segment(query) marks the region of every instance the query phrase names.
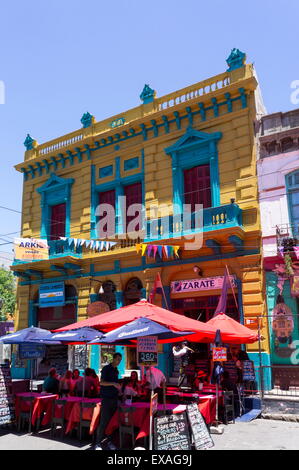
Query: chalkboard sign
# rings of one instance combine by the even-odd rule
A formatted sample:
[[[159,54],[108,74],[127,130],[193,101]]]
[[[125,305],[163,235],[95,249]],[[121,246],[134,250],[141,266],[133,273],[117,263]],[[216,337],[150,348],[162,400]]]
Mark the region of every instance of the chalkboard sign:
[[[138,352],[138,362],[137,360],[138,365],[146,366],[157,365],[158,363],[158,353],[156,352]]]
[[[191,446],[187,419],[185,411],[184,413],[173,414],[154,418],[154,446],[155,450],[191,450]]]
[[[246,361],[242,361],[243,377],[243,381],[255,381],[255,374],[253,361],[247,360]]]
[[[194,445],[196,450],[207,449],[213,447],[214,443],[210,435],[204,420],[200,412],[196,403],[191,404],[187,405],[187,413],[191,428],[192,432]]]
[[[12,391],[12,383],[10,370],[10,366],[5,364],[0,364],[0,426],[3,425],[12,423],[14,421],[15,417],[14,401]]]

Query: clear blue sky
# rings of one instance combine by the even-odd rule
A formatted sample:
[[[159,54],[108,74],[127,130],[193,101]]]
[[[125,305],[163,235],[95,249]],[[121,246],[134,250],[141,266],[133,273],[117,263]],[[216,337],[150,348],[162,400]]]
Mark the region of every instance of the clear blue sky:
[[[299,80],[298,57],[298,30],[299,0],[211,0],[153,0],[149,2],[138,0],[125,0],[105,1],[53,0],[46,2],[38,0],[18,0],[14,2],[2,2],[0,21],[0,78],[6,85],[6,102],[0,106],[0,204],[20,211],[22,194],[22,176],[12,167],[23,160],[24,154],[23,142],[27,133],[41,143],[79,128],[81,115],[88,110],[99,120],[140,104],[139,95],[145,83],[154,88],[159,96],[225,71],[227,58],[232,48],[236,47],[247,53],[247,61],[255,63],[268,112],[285,111],[295,108],[290,99],[292,80]],[[20,230],[20,215],[0,209],[0,235]],[[0,265],[6,252],[11,254],[12,245],[0,246]]]

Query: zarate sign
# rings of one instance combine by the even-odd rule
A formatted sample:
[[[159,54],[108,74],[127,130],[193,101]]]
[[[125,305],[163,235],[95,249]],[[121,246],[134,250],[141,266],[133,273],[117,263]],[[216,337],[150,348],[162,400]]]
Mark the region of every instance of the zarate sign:
[[[222,289],[224,277],[222,276],[216,276],[218,277],[205,278],[201,279],[185,280],[175,281],[171,282],[171,292],[174,293],[191,292],[205,290]],[[236,288],[236,283],[235,276],[229,276],[232,286]]]

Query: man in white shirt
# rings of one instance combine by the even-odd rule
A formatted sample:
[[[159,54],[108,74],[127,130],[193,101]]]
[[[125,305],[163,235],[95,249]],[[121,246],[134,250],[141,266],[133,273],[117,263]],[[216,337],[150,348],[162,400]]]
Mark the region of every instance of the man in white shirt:
[[[158,388],[162,388],[163,386],[166,382],[166,378],[162,371],[152,366],[151,366],[147,368],[146,373],[146,384],[147,382],[149,390],[154,390]]]

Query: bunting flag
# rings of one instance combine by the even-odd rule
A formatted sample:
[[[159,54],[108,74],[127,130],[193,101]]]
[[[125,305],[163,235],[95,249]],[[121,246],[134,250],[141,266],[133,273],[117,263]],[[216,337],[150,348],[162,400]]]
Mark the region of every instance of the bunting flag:
[[[73,244],[75,248],[84,246],[92,250],[99,251],[104,251],[104,250],[108,251],[117,244],[117,242],[105,241],[90,240],[71,238],[64,237],[60,237],[60,240],[63,240],[71,247]]]
[[[159,245],[141,244],[136,244],[136,248],[137,254],[141,254],[143,256],[145,255],[152,258],[156,259],[157,255],[158,255],[161,260],[163,259],[167,259],[175,257],[175,258],[179,258],[179,252],[180,246]]]

